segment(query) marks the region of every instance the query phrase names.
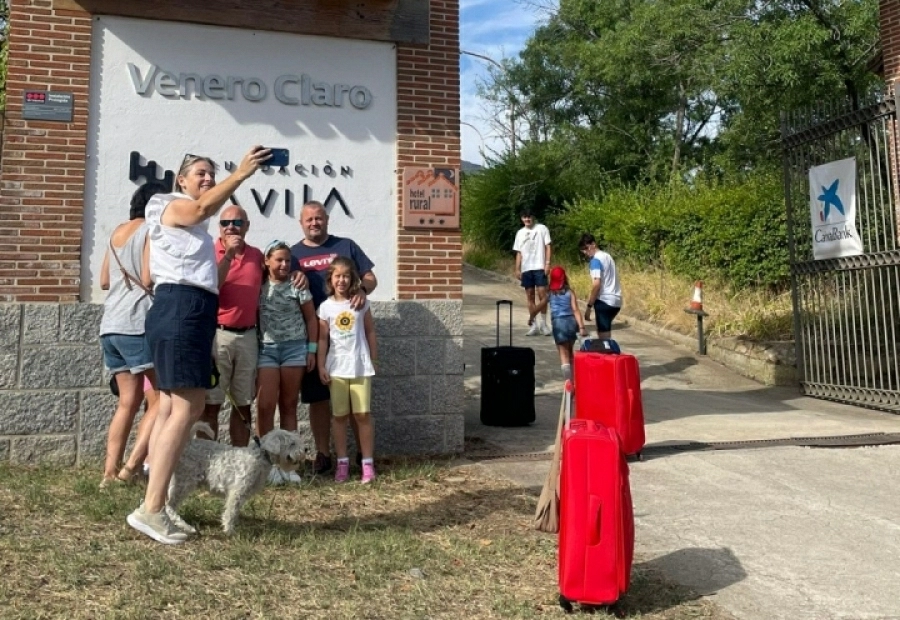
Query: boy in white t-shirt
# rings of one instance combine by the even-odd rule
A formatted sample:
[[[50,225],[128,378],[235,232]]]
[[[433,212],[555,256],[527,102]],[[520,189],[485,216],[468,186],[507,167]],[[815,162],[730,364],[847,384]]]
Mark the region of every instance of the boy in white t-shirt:
[[[584,233],[579,242],[579,248],[582,253],[589,261],[588,269],[592,282],[592,287],[587,300],[584,319],[589,322],[592,309],[595,313],[598,339],[607,339],[611,337],[612,322],[619,312],[622,305],[622,291],[615,263],[611,256],[605,251],[598,249],[595,237],[589,233]]]
[[[527,207],[521,211],[520,216],[523,226],[516,234],[513,249],[516,253],[516,276],[525,290],[529,313],[529,330],[526,335],[531,336],[542,334],[548,336],[552,333],[547,321],[547,290],[551,253],[551,240],[549,230],[542,224],[536,223],[533,212]]]

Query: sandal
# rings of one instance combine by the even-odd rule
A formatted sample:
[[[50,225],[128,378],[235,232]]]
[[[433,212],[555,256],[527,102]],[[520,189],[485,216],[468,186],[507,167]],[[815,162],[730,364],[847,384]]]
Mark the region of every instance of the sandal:
[[[101,490],[109,487],[114,484],[123,482],[125,481],[117,477],[105,477],[100,481],[99,487]]]
[[[134,470],[130,467],[126,465],[123,465],[120,470],[115,479],[118,482],[126,483],[131,482],[135,474]]]

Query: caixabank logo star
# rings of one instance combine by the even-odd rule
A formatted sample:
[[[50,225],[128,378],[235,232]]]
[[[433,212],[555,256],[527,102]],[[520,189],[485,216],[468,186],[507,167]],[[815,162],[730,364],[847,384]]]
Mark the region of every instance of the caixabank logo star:
[[[835,178],[828,186],[820,185],[820,193],[817,198],[820,204],[819,215],[820,225],[815,232],[815,242],[839,241],[854,238],[854,232],[847,222],[847,216],[843,202],[838,192],[841,184],[839,178]],[[825,224],[834,225],[829,228],[824,226]]]
[[[840,179],[835,179],[830,186],[821,188],[822,193],[818,196],[818,200],[822,202],[822,208],[819,212],[820,221],[823,223],[833,221],[843,221],[846,216],[843,203],[838,193],[840,183]],[[842,216],[841,218],[831,218],[832,208]]]

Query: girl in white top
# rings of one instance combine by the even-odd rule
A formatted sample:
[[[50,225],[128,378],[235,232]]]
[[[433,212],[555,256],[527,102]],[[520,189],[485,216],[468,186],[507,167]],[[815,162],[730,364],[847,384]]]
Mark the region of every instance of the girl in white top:
[[[180,458],[194,423],[203,411],[212,368],[212,343],[215,332],[218,287],[216,258],[213,242],[203,223],[216,213],[245,180],[254,174],[270,155],[270,150],[256,145],[247,153],[232,174],[219,184],[215,181],[216,167],[210,158],[187,155],[180,166],[175,182],[177,193],[154,196],[146,206],[150,274],[155,284],[155,302],[148,312],[145,327],[160,392],[158,412],[151,438],[152,464],[143,504],[126,518],[131,527],[163,544],[181,544],[194,530],[172,511],[165,510],[167,491],[174,467]]]
[[[349,414],[353,414],[358,426],[360,449],[362,456],[362,483],[366,484],[376,479],[373,460],[374,446],[374,430],[371,418],[371,387],[377,355],[377,350],[373,319],[368,300],[359,310],[352,309],[351,300],[360,289],[361,280],[353,261],[346,257],[336,257],[331,263],[326,275],[326,291],[329,296],[319,307],[318,367],[322,383],[330,386],[332,409],[332,435],[338,460],[335,475],[336,482],[345,482],[349,476],[349,459],[347,455],[347,430]]]

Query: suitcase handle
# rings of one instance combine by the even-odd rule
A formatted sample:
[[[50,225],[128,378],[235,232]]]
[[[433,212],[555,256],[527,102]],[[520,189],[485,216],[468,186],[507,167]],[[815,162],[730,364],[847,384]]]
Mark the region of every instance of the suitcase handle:
[[[509,346],[512,346],[513,342],[513,328],[512,324],[513,320],[513,302],[510,300],[498,300],[496,303],[496,347],[500,346],[500,306],[506,304],[509,306]]]
[[[594,546],[599,545],[603,538],[601,530],[602,516],[602,503],[597,496],[593,496],[590,498],[589,509],[589,514],[592,515],[596,514],[595,520],[591,529],[591,538],[588,545]]]

